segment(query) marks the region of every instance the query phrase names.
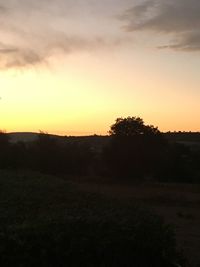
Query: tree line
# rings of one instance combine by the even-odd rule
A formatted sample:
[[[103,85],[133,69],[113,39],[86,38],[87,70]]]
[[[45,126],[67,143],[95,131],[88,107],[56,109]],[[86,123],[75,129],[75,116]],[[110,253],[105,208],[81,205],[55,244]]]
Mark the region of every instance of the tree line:
[[[34,170],[47,173],[82,176],[94,175],[101,176],[111,176],[117,179],[129,179],[141,181],[150,179],[158,181],[183,182],[200,182],[200,151],[192,149],[186,145],[175,142],[169,142],[163,134],[155,127],[151,125],[145,125],[144,121],[138,117],[128,117],[126,118],[118,118],[110,128],[109,133],[110,137],[107,143],[99,149],[95,149],[89,142],[61,142],[50,135],[45,133],[39,133],[37,139],[31,142],[23,142],[11,143],[8,133],[0,132],[0,169],[23,169]]]

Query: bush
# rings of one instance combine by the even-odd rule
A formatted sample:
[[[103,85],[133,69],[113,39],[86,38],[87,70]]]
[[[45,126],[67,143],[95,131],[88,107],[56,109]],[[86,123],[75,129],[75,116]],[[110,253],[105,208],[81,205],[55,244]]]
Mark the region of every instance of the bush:
[[[0,235],[0,262],[1,266],[30,267],[39,266],[43,267],[86,266],[120,266],[149,267],[173,267],[175,262],[183,264],[183,260],[176,251],[176,246],[173,229],[168,225],[164,224],[160,218],[147,213],[136,210],[132,213],[125,217],[118,217],[119,213],[112,212],[101,217],[95,215],[69,220],[64,223],[51,224],[45,225],[5,231]]]

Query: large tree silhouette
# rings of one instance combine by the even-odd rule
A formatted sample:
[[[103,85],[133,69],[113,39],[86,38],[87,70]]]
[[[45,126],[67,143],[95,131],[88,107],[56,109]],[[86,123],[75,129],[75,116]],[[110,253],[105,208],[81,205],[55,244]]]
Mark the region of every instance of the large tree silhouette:
[[[111,135],[119,137],[128,137],[144,135],[149,136],[157,136],[161,134],[157,127],[155,127],[151,125],[145,125],[143,119],[142,119],[139,117],[128,117],[126,118],[117,118],[115,123],[111,126],[111,128],[109,132],[110,134]]]
[[[111,141],[109,145],[105,151],[105,156],[107,163],[108,170],[114,175],[126,178],[139,178],[151,176],[156,174],[158,168],[165,148],[165,141],[161,133],[158,128],[151,125],[145,125],[143,121],[140,117],[129,117],[125,118],[117,118],[115,122],[111,127],[109,132],[111,136]]]

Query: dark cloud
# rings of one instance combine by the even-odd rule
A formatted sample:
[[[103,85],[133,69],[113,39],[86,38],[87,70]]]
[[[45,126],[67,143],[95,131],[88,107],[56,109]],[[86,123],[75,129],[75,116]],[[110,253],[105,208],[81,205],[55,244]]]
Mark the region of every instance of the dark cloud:
[[[200,51],[200,1],[198,0],[148,0],[147,1],[137,5],[129,9],[123,14],[119,18],[127,23],[123,26],[125,30],[130,32],[143,31],[149,31],[154,32],[158,34],[163,34],[169,36],[170,40],[170,44],[165,45],[158,48],[169,48],[177,50],[194,51]]]
[[[33,65],[42,61],[42,59],[37,53],[32,50],[26,49],[22,49],[16,46],[11,46],[0,43],[0,56],[1,58],[0,63],[0,67],[3,68],[19,67],[23,67],[27,65]]]
[[[102,38],[90,38],[92,39],[77,37],[79,36],[67,36],[63,35],[58,38],[53,38],[45,42],[39,42],[39,45],[35,47],[29,46],[21,46],[19,45],[13,46],[2,44],[0,44],[0,68],[4,69],[10,68],[23,67],[34,66],[40,64],[44,64],[42,63],[48,64],[48,59],[53,55],[60,53],[69,54],[78,51],[86,51],[90,53],[94,50],[94,51],[105,48],[117,46],[120,44],[120,40],[116,39],[117,40],[113,40]]]
[[[166,45],[162,46],[158,46],[159,49],[167,49],[165,48],[181,51],[200,51],[200,32],[194,32],[190,33],[182,34],[178,39],[178,40],[171,44]]]

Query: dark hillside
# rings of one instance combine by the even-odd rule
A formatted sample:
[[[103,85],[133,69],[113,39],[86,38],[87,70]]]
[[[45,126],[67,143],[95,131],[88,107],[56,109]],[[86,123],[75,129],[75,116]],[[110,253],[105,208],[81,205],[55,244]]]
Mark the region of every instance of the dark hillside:
[[[97,147],[101,147],[107,144],[108,140],[109,140],[109,136],[90,135],[91,136],[62,136],[49,134],[51,137],[61,141],[72,142],[78,142],[90,144],[93,146]],[[163,133],[163,134],[168,141],[173,142],[181,142],[189,145],[191,144],[195,144],[199,145],[200,141],[200,132],[165,132],[167,133]],[[15,143],[20,141],[25,142],[31,142],[36,140],[39,134],[40,133],[28,132],[14,132],[9,134],[11,142]]]
[[[56,140],[60,143],[67,143],[74,144],[74,143],[90,145],[90,146],[101,150],[109,141],[109,136],[100,136],[96,135],[86,136],[64,136],[48,134],[49,137]],[[23,142],[28,143],[26,142],[31,142],[36,141],[40,133],[28,132],[14,132],[8,134],[12,143]]]

